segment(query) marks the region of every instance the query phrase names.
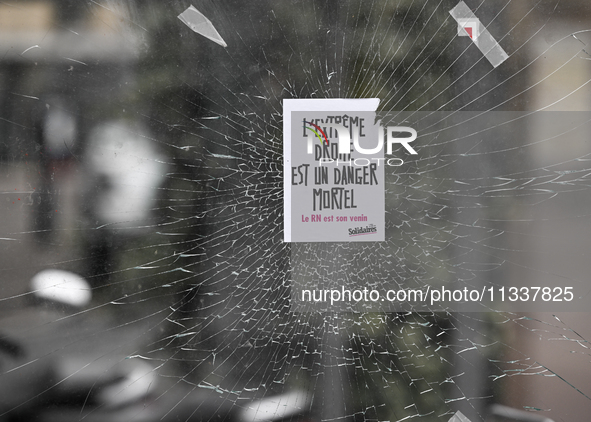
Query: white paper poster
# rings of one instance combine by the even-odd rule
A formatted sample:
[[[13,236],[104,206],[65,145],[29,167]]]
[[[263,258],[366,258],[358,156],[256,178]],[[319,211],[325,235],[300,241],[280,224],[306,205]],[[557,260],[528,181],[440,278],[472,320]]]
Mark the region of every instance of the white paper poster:
[[[379,103],[379,99],[296,99],[284,101],[284,242],[362,242],[385,241],[385,218],[384,154],[382,129],[375,118],[375,111]]]

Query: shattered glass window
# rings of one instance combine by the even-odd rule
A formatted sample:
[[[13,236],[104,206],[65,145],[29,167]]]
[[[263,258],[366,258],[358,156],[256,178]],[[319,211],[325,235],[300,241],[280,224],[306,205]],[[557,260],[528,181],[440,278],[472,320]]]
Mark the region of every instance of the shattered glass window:
[[[245,422],[304,421],[343,422],[415,420],[441,422],[585,421],[591,409],[589,242],[591,231],[591,6],[584,0],[251,0],[168,0],[24,0],[0,3],[0,420],[12,421],[223,421]],[[284,122],[286,99],[376,99],[376,116],[385,126],[414,128],[413,152],[398,151],[396,165],[382,164],[383,241],[285,241],[285,181],[300,174],[286,166]],[[302,134],[322,146],[327,122],[304,125]],[[373,231],[360,222],[349,232],[356,236]],[[420,304],[407,299],[410,291],[426,295]],[[345,301],[344,289],[355,290]],[[318,231],[311,221],[307,233]]]

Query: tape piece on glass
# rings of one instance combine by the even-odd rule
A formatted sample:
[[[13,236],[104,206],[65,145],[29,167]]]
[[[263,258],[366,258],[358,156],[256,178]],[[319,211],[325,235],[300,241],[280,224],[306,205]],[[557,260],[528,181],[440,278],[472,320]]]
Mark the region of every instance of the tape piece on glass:
[[[501,64],[508,58],[507,54],[495,39],[464,2],[461,1],[449,12],[458,24],[458,36],[469,36],[485,57],[495,68]]]
[[[193,6],[191,6],[177,17],[192,30],[197,33],[224,47],[227,47],[227,45],[221,36],[217,31],[210,20],[206,17]]]
[[[449,420],[448,422],[471,422],[468,418],[459,411],[457,411]]]

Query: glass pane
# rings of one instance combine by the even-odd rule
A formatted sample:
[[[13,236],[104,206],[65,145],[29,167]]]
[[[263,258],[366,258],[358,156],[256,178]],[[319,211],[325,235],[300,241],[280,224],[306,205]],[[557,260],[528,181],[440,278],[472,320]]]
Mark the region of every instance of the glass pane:
[[[31,0],[0,4],[0,188],[2,216],[0,220],[0,420],[74,420],[393,421],[538,421],[584,420],[591,409],[591,386],[587,380],[589,339],[588,258],[591,95],[590,7],[585,1],[435,0],[334,0],[120,1]]]

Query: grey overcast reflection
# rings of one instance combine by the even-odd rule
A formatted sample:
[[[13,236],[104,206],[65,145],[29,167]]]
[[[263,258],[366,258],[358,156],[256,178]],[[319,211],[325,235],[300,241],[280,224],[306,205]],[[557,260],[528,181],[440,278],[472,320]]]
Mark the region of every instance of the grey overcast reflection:
[[[0,421],[65,421],[358,422],[367,421],[500,422],[587,421],[591,412],[591,283],[591,5],[585,0],[182,0],[25,0],[0,4]],[[284,242],[284,99],[379,99],[377,112],[385,126],[413,127],[419,136],[411,144],[417,155],[396,149],[397,166],[385,166],[383,179],[371,177],[385,193],[385,224],[355,223],[348,234],[364,235],[383,228],[381,242]],[[405,300],[409,291],[428,291],[429,300],[415,306]],[[447,300],[431,300],[447,291],[460,294]],[[485,293],[497,295],[494,301],[482,300]],[[359,292],[346,300],[346,289]]]

